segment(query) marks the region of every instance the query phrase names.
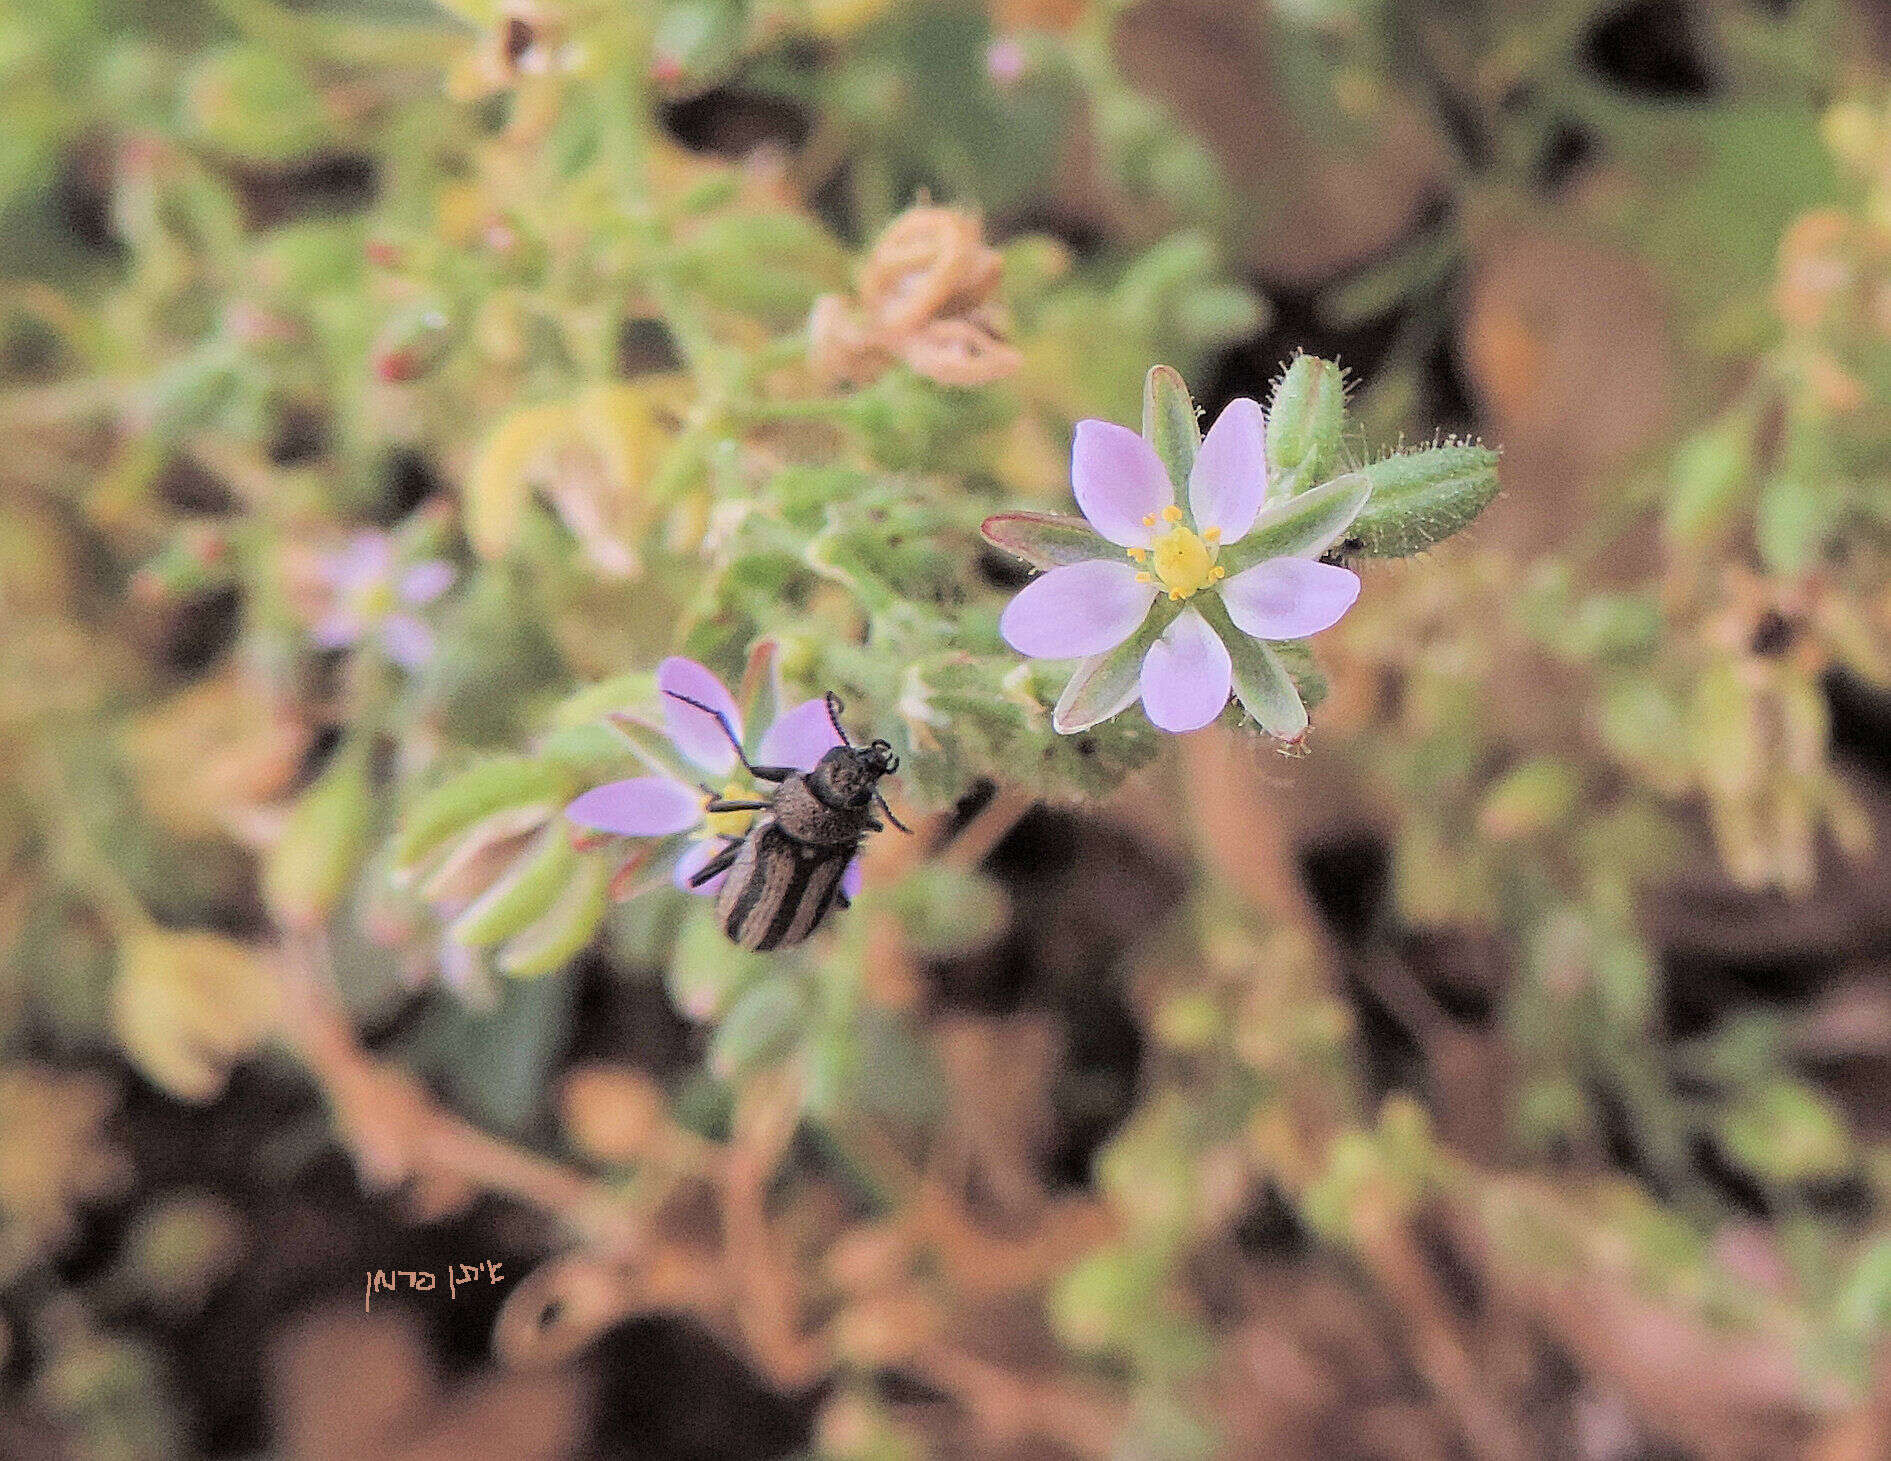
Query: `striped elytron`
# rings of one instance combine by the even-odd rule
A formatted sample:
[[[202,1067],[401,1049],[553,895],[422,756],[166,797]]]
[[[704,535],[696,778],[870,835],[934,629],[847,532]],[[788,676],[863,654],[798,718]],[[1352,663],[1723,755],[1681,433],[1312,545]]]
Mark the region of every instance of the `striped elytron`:
[[[865,835],[884,828],[874,811],[876,805],[895,826],[906,832],[877,789],[880,778],[897,770],[899,762],[888,741],[877,739],[865,746],[853,746],[840,723],[841,702],[831,693],[825,697],[831,722],[842,744],[831,748],[811,771],[749,764],[729,721],[711,707],[671,690],[672,697],[715,716],[750,776],[778,787],[765,801],[710,797],[707,812],[759,812],[744,836],[725,835],[728,845],[690,879],[698,888],[725,870],[728,875],[717,896],[716,913],[726,935],[740,947],[755,950],[785,949],[808,938],[834,904],[848,905],[841,879]]]

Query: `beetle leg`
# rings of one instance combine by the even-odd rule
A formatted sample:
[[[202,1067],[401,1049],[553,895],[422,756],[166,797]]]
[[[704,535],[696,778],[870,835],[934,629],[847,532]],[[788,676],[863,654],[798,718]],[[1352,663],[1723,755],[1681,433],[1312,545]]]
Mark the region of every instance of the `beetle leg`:
[[[794,768],[758,767],[750,764],[740,741],[724,713],[702,702],[673,690],[665,690],[667,695],[711,715],[716,721],[736,753],[740,763],[749,774],[757,779],[773,782],[781,782],[794,773]]]
[[[699,888],[716,876],[728,870],[734,863],[739,853],[740,847],[739,843],[727,847],[707,862],[690,877],[689,884],[692,889]]]
[[[771,803],[755,800],[731,800],[717,797],[709,800],[705,805],[705,810],[711,814],[731,812],[765,810]]]
[[[884,830],[884,824],[875,818],[869,817],[865,819],[864,825],[867,830],[877,832]]]

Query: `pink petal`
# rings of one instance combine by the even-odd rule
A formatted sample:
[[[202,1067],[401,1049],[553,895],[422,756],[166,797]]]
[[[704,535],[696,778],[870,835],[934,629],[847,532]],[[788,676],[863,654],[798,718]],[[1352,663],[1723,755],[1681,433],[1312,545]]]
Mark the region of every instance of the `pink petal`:
[[[1198,612],[1187,608],[1146,652],[1141,673],[1141,693],[1146,715],[1158,728],[1177,733],[1195,730],[1211,722],[1227,703],[1231,687],[1232,663],[1226,647]]]
[[[325,614],[312,628],[311,638],[318,647],[325,649],[343,648],[359,640],[365,629],[365,624],[360,615],[350,609],[338,609]]]
[[[828,750],[841,743],[834,730],[823,699],[809,699],[779,715],[763,736],[754,759],[755,764],[765,766],[789,766],[804,771],[811,770]]]
[[[1243,632],[1263,640],[1300,639],[1332,626],[1348,611],[1361,591],[1358,575],[1347,569],[1304,558],[1280,557],[1270,559],[1225,580],[1220,587],[1230,618]]]
[[[717,874],[699,887],[692,887],[689,880],[727,846],[719,839],[707,838],[692,841],[675,865],[672,875],[675,886],[681,890],[699,896],[713,896],[719,891],[727,876],[727,870]]]
[[[1102,536],[1122,546],[1149,546],[1154,530],[1143,522],[1144,517],[1160,518],[1161,511],[1174,503],[1174,491],[1166,470],[1153,448],[1137,433],[1114,423],[1089,418],[1076,424],[1072,452],[1072,480],[1075,497],[1085,517]]]
[[[362,532],[353,535],[341,549],[329,557],[325,565],[324,575],[330,584],[344,592],[360,589],[385,578],[392,568],[392,545],[386,535],[378,532]]]
[[[409,604],[422,605],[432,602],[451,586],[458,573],[453,565],[441,560],[428,560],[411,565],[403,574],[398,589],[399,597]]]
[[[1006,608],[1000,620],[1000,633],[1015,650],[1030,657],[1060,659],[1098,654],[1122,642],[1141,624],[1157,591],[1155,584],[1137,582],[1137,571],[1131,563],[1096,560],[1056,568],[1024,587]]]
[[[692,660],[675,656],[665,659],[658,668],[657,679],[667,731],[672,744],[694,763],[717,776],[729,775],[737,763],[736,750],[714,716],[676,699],[672,691],[722,712],[738,740],[743,734],[742,717],[731,694],[707,668]]]
[[[1209,430],[1199,450],[1189,478],[1190,510],[1199,531],[1218,526],[1224,546],[1238,540],[1248,532],[1265,499],[1268,475],[1262,407],[1252,399],[1238,398],[1227,405]]]
[[[842,875],[840,889],[843,895],[851,902],[858,898],[864,879],[862,865],[859,858],[851,860]]]
[[[566,807],[566,816],[578,825],[618,835],[646,837],[667,835],[696,828],[703,821],[703,798],[698,791],[666,777],[646,776],[609,783],[582,794]]]
[[[410,615],[395,612],[387,616],[382,622],[380,629],[383,645],[390,658],[408,670],[418,669],[432,659],[435,649],[435,640],[431,630],[422,622]]]

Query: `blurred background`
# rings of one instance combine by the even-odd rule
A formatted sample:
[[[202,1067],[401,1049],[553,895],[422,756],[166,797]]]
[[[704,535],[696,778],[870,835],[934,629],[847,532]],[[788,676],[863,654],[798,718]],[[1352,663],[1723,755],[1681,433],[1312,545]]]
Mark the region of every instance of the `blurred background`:
[[[562,1458],[1875,1458],[1891,1451],[1891,119],[1886,15],[1837,0],[361,0],[42,0],[0,14],[0,1458]],[[1360,607],[1297,668],[1315,731],[1288,757],[1229,723],[1157,747],[1145,728],[1057,742],[991,628],[1016,573],[975,541],[984,511],[1068,508],[1068,431],[1081,415],[1135,421],[1146,368],[1176,365],[1207,411],[1269,389],[1296,350],[1338,361],[1350,385],[1349,454],[1467,436],[1501,449],[1502,496],[1463,536],[1397,563],[1363,559]],[[636,767],[590,734],[682,647],[726,676],[845,688],[855,721],[901,746],[916,837],[873,842],[866,898],[793,967],[738,960],[684,896],[560,832],[559,798]],[[1003,265],[929,307],[947,333],[861,334],[912,268],[900,241]],[[887,232],[925,202],[953,213],[946,244]]]

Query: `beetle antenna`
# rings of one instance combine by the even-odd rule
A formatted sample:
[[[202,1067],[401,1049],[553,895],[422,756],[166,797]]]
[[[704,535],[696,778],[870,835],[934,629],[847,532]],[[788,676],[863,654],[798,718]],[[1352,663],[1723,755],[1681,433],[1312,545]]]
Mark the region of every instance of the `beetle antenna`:
[[[904,824],[891,810],[883,795],[876,791],[874,797],[887,820],[895,827],[904,833],[911,835],[911,829]]]
[[[829,690],[824,698],[830,721],[843,746],[852,749],[852,744],[840,720],[844,707],[838,696]]]
[[[725,713],[709,705],[674,690],[665,689],[664,693],[672,698],[705,712],[713,717],[736,752],[738,758],[744,766],[748,765],[746,754]]]

